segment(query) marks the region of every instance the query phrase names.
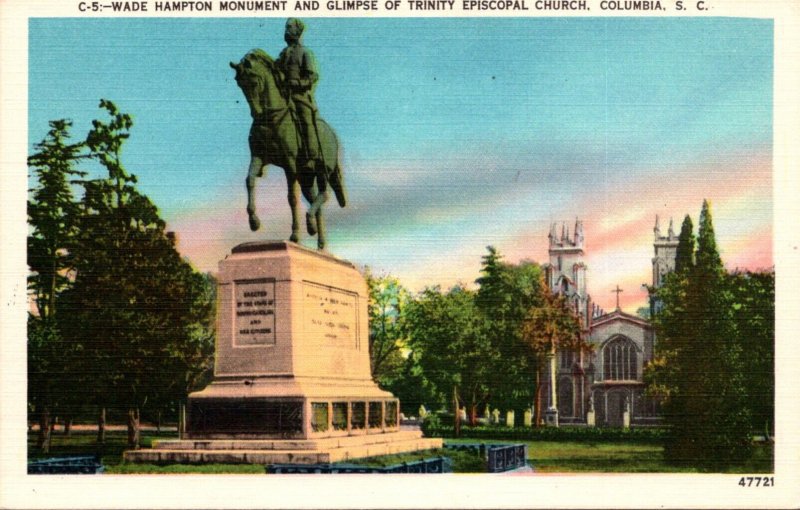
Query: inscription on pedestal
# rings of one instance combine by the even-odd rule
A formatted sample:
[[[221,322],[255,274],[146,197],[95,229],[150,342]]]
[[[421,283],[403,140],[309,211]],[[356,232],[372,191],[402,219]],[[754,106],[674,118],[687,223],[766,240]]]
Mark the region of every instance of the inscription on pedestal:
[[[331,287],[308,282],[304,282],[303,290],[304,296],[304,327],[306,334],[316,335],[328,341],[358,347],[357,298],[355,294]]]
[[[261,345],[275,344],[275,281],[271,279],[253,279],[251,280],[235,280],[234,291],[235,298],[234,345],[240,346]]]

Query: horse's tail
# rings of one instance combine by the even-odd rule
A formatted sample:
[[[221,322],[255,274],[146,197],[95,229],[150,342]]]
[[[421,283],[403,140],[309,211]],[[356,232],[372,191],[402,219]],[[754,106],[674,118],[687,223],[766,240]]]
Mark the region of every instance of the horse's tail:
[[[318,123],[321,133],[318,131],[322,145],[322,153],[328,175],[328,182],[333,190],[340,207],[345,207],[347,203],[347,193],[344,178],[344,173],[341,164],[339,140],[334,130],[322,119],[318,118]]]
[[[347,194],[342,171],[338,156],[330,178],[330,184],[334,191],[338,203],[342,208],[346,206],[347,200]]]

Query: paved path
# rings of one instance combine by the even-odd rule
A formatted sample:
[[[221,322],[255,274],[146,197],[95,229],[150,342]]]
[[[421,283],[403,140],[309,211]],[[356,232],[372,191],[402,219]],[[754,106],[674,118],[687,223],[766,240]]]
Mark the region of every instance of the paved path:
[[[97,432],[97,424],[72,424],[72,432]],[[107,431],[127,431],[127,425],[121,424],[106,424],[105,429]],[[154,424],[146,423],[140,423],[140,431],[156,432],[158,429]],[[173,425],[161,425],[161,432],[177,432],[177,426]],[[53,433],[63,433],[64,427],[62,423],[60,423],[55,426]],[[39,424],[35,424],[29,428],[31,432],[39,432]]]

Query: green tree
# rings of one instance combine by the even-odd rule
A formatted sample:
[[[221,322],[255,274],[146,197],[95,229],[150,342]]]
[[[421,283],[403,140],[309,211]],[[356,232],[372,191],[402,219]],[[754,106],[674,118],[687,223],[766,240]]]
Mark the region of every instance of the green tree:
[[[111,117],[109,122],[95,120],[86,140],[92,155],[107,171],[106,177],[82,181],[84,188],[78,240],[74,251],[76,273],[74,285],[65,295],[59,311],[63,318],[65,336],[83,347],[80,370],[91,375],[93,384],[86,387],[86,397],[102,407],[112,405],[128,409],[129,446],[138,447],[140,410],[147,403],[163,405],[165,399],[190,387],[196,373],[203,370],[212,351],[211,316],[213,307],[207,279],[193,271],[175,250],[175,237],[165,231],[165,225],[153,203],[136,189],[136,177],[126,171],[121,159],[121,150],[133,124],[132,116],[120,112],[112,102],[103,100],[99,104]]]
[[[407,313],[409,344],[425,376],[440,395],[454,395],[454,404],[467,406],[473,426],[479,403],[485,402],[491,382],[496,374],[494,368],[498,360],[498,353],[493,347],[487,336],[489,325],[475,305],[475,293],[461,286],[456,286],[444,294],[438,287],[425,289],[416,299],[409,303]],[[458,413],[456,408],[455,419],[458,428]]]
[[[665,444],[665,456],[669,461],[715,470],[747,458],[751,449],[750,435],[751,413],[748,402],[745,359],[737,325],[735,302],[716,244],[710,205],[704,201],[700,217],[694,265],[670,275],[655,295],[663,305],[654,318],[658,337],[658,355],[647,375],[652,390],[665,396],[663,415],[670,432]]]
[[[403,287],[397,278],[387,275],[375,276],[368,269],[365,273],[369,294],[368,314],[369,318],[369,343],[372,379],[383,387],[387,387],[388,383],[398,377],[404,366],[403,350],[405,343],[404,312],[410,298],[409,292]]]
[[[418,360],[419,354],[412,351],[402,362],[400,370],[392,376],[384,379],[383,386],[400,399],[401,412],[408,416],[417,416],[421,405],[429,409],[438,409],[447,403],[443,394],[437,391],[432,382],[428,380],[423,369]]]
[[[653,322],[658,335],[653,359],[644,368],[643,378],[647,386],[647,395],[661,400],[665,414],[669,405],[669,400],[676,393],[679,373],[676,363],[678,348],[689,343],[691,334],[687,308],[687,294],[689,282],[689,276],[684,273],[671,273],[666,276],[661,287],[657,289],[651,289],[651,298],[659,304],[653,317]]]
[[[761,433],[770,437],[774,424],[775,378],[774,363],[775,315],[775,271],[736,271],[728,276],[728,285],[733,297],[734,317],[739,341],[746,359],[745,386],[748,394],[747,403],[751,413],[751,430],[755,433]]]
[[[712,278],[716,279],[720,274],[724,273],[722,262],[716,243],[715,235],[709,201],[704,200],[701,211],[699,221],[697,243],[697,248],[695,254],[695,266],[699,272],[696,276]]]
[[[503,261],[502,256],[494,247],[490,246],[482,260],[481,276],[475,281],[480,286],[475,299],[477,307],[489,325],[489,341],[498,354],[499,365],[494,369],[503,376],[492,381],[489,393],[493,406],[517,410],[529,407],[533,399],[535,389],[531,384],[539,370],[538,358],[529,356],[528,344],[522,339],[522,328],[529,310],[543,303],[546,292],[540,266],[534,262],[523,261],[518,264],[510,264]],[[515,414],[521,423],[523,413],[519,412]]]
[[[589,350],[589,346],[582,337],[580,320],[563,295],[558,295],[544,291],[541,303],[537,306],[530,308],[521,329],[522,338],[528,350],[527,356],[531,361],[531,365],[539,368],[535,374],[534,422],[538,427],[542,415],[541,374],[546,365],[546,361],[556,356],[556,351],[567,350],[576,352]]]
[[[694,261],[695,239],[693,231],[693,224],[690,216],[687,214],[683,220],[677,246],[675,264],[675,272],[682,273],[691,269],[694,265]]]
[[[74,352],[74,346],[65,343],[56,320],[56,306],[58,298],[70,283],[69,272],[73,268],[71,245],[76,235],[76,222],[78,207],[72,191],[70,180],[85,174],[74,167],[82,157],[83,143],[69,143],[72,121],[62,119],[49,122],[50,129],[45,138],[35,146],[36,152],[28,158],[28,165],[32,169],[35,187],[31,189],[27,206],[30,231],[27,242],[27,261],[30,270],[28,284],[37,312],[28,315],[28,399],[39,416],[39,435],[38,446],[46,453],[50,449],[51,412],[58,406],[67,408],[75,381],[68,377],[67,367]]]
[[[34,296],[38,317],[46,321],[54,317],[57,296],[69,283],[67,272],[72,268],[70,245],[76,234],[76,221],[78,213],[78,206],[71,188],[69,179],[86,174],[73,168],[82,156],[83,143],[69,144],[71,121],[62,119],[49,122],[51,128],[44,140],[35,146],[37,152],[28,158],[28,165],[32,168],[37,186],[30,191],[31,197],[28,201],[28,219],[31,230],[28,240],[27,258],[30,271],[29,286]]]
[[[28,355],[27,359],[28,379],[28,401],[33,407],[37,414],[39,429],[37,444],[42,453],[49,453],[51,440],[51,418],[63,395],[61,390],[66,386],[64,379],[65,368],[63,355],[65,345],[62,337],[53,320],[46,321],[29,313],[27,324],[27,341]]]
[[[687,296],[690,279],[690,273],[695,267],[694,263],[696,244],[691,217],[687,214],[683,220],[676,251],[676,266],[675,271],[665,276],[661,288],[648,287],[651,303],[651,314],[658,332],[658,340],[653,358],[644,368],[643,378],[647,386],[647,394],[662,401],[668,407],[668,399],[675,393],[677,381],[676,360],[678,346],[685,345],[691,341],[692,329],[688,321]]]

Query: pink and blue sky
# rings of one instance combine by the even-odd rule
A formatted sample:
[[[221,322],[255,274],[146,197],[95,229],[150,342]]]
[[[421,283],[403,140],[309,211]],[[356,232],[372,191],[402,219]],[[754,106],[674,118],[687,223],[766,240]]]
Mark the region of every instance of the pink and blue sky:
[[[771,19],[709,18],[307,19],[306,43],[315,53],[322,72],[316,95],[322,115],[338,131],[351,204],[343,210],[331,202],[327,209],[331,253],[382,273],[392,273],[414,291],[429,285],[473,284],[487,245],[495,245],[508,261],[546,261],[549,223],[584,221],[590,294],[606,310],[614,309],[614,286],[622,287],[621,306],[631,313],[647,301],[641,285],[650,281],[654,221],[659,214],[663,233],[673,217],[676,234],[686,213],[696,222],[704,198],[711,202],[719,247],[728,268],[762,269],[772,266],[773,25]],[[248,163],[249,112],[228,65],[256,46],[276,56],[281,49],[284,19],[31,19],[29,27],[29,140],[31,147],[46,135],[48,119],[72,118],[76,137],[83,137],[98,114],[98,99],[106,97],[134,116],[135,124],[123,155],[127,169],[138,176],[140,189],[154,201],[179,240],[179,249],[199,270],[216,272],[217,263],[239,242],[288,238],[290,222],[283,171],[274,168],[259,183],[258,196],[262,230],[252,234],[247,227],[244,180]]]

